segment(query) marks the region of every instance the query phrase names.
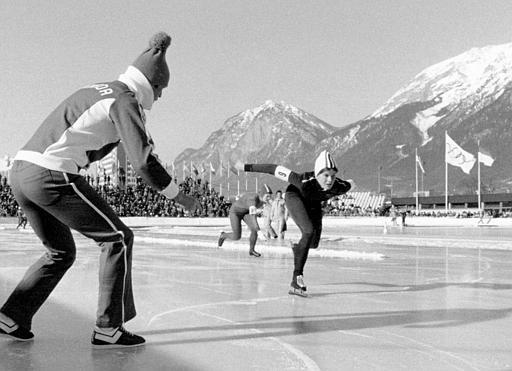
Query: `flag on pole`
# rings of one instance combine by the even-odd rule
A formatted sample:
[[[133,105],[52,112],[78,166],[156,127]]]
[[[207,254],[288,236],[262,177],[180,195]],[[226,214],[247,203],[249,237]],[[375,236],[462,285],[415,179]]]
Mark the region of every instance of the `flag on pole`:
[[[211,173],[215,174],[216,172],[216,171],[211,162],[210,163],[210,173]]]
[[[423,174],[425,173],[425,171],[422,164],[420,157],[417,154],[416,156],[416,161],[419,166],[419,167]]]
[[[199,172],[197,168],[193,162],[191,162],[191,166],[193,171],[196,176],[200,173]]]
[[[492,166],[494,162],[494,158],[492,158],[488,151],[484,150],[485,149],[480,148],[478,154],[478,159],[480,163],[482,163],[487,166]]]
[[[186,172],[190,172],[190,170],[187,166],[185,162],[183,164],[183,170],[184,174]]]
[[[174,161],[171,163],[172,173],[172,177],[175,178],[177,177],[177,174]]]
[[[229,173],[232,172],[233,174],[238,176],[239,174],[239,172],[234,166],[230,165],[230,164],[229,160],[227,166],[226,171],[227,169],[227,175],[229,179]]]
[[[205,168],[204,165],[203,161],[200,165],[200,172],[203,173],[207,170]]]
[[[467,174],[469,174],[474,165],[476,160],[474,155],[466,151],[460,147],[446,132],[445,158],[446,162],[451,165],[456,166],[460,168]]]

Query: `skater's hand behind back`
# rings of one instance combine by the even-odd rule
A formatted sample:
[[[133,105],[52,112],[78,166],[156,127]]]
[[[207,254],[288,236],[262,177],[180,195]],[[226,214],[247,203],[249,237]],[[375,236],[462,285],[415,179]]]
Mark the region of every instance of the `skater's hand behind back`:
[[[240,171],[244,171],[244,163],[242,161],[238,160],[237,161],[234,166],[236,170]]]
[[[190,215],[194,215],[197,213],[201,214],[199,213],[202,211],[202,207],[198,199],[182,193],[180,192],[176,198],[175,197],[176,202],[183,206],[190,214]]]

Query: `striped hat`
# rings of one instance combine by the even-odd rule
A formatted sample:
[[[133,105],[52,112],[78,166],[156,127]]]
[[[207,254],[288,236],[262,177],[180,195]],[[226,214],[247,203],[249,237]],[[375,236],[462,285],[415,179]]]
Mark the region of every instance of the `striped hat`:
[[[315,166],[314,170],[315,172],[315,176],[319,175],[322,172],[327,169],[332,169],[336,171],[337,172],[338,170],[332,156],[328,151],[324,150],[318,156],[315,162]]]

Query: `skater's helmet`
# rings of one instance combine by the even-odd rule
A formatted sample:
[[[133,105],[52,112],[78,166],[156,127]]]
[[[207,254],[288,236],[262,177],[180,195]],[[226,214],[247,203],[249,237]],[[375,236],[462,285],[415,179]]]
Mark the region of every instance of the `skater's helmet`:
[[[328,151],[324,150],[318,155],[318,156],[315,162],[315,166],[314,170],[315,172],[315,176],[317,176],[324,171],[329,169],[333,170],[337,172],[338,170],[336,166],[335,162],[332,156]]]

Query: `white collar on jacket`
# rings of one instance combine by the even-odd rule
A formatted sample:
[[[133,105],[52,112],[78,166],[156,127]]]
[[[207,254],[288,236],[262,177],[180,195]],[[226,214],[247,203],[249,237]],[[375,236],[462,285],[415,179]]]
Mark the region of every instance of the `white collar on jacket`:
[[[122,82],[128,86],[130,90],[134,92],[137,99],[142,107],[147,110],[150,110],[154,101],[154,97],[153,90],[148,80],[140,70],[133,66],[129,66],[125,72],[119,76],[118,80]]]

